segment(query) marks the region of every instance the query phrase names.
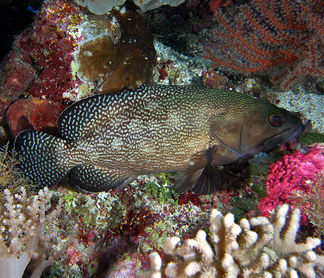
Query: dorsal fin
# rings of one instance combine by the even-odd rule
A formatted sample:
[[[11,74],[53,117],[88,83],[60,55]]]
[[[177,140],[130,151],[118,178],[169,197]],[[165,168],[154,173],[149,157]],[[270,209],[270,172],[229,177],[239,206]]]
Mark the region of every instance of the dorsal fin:
[[[119,115],[123,114],[126,111],[131,109],[135,110],[139,105],[144,108],[147,102],[157,98],[164,98],[169,95],[181,94],[185,92],[184,88],[188,91],[190,87],[154,85],[144,85],[132,90],[125,90],[114,94],[104,95],[97,95],[86,98],[74,103],[65,110],[63,112],[58,119],[58,130],[63,138],[74,141],[81,138],[92,130],[96,128],[97,125],[102,125],[110,122]],[[197,91],[199,89],[195,88],[193,90]]]
[[[80,139],[96,126],[108,121],[124,111],[135,105],[135,102],[142,97],[144,92],[140,91],[138,92],[127,90],[119,93],[106,95],[97,95],[91,96],[74,103],[65,110],[62,113],[58,119],[58,128],[60,133],[63,138],[74,141]]]

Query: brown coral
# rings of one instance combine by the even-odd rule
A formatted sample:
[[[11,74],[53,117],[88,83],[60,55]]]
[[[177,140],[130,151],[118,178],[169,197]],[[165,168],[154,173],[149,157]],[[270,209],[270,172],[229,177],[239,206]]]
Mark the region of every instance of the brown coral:
[[[145,23],[144,19],[140,14],[128,10],[124,11],[112,11],[110,16],[93,16],[92,20],[83,28],[83,33],[84,42],[81,43],[78,50],[75,55],[75,60],[78,66],[77,73],[81,80],[85,82],[91,82],[95,81],[99,83],[99,92],[104,93],[111,93],[119,91],[126,88],[133,88],[146,83],[152,83],[152,68],[155,64],[155,50],[153,44],[153,38]]]

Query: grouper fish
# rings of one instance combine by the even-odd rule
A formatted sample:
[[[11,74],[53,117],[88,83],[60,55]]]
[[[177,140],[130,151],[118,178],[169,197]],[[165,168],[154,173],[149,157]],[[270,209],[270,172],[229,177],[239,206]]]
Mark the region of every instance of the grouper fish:
[[[41,186],[50,186],[56,184],[66,176],[78,187],[86,191],[96,192],[108,190],[113,187],[122,188],[141,174],[161,172],[178,172],[175,181],[175,190],[180,193],[191,189],[198,194],[211,194],[219,189],[221,179],[216,167],[251,157],[260,152],[269,150],[302,134],[305,128],[300,119],[285,110],[253,97],[232,91],[197,87],[148,85],[108,95],[95,95],[81,100],[68,107],[58,118],[58,130],[61,138],[42,132],[33,130],[24,130],[16,137],[14,147],[21,160],[19,166],[33,184]]]

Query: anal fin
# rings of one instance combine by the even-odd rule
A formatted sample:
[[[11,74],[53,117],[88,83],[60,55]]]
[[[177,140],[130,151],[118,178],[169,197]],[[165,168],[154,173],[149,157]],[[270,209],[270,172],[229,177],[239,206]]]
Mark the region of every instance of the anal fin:
[[[70,173],[70,178],[73,183],[79,188],[86,191],[92,192],[96,192],[105,191],[110,189],[117,186],[117,190],[121,189],[127,185],[130,182],[136,178],[136,174],[121,170],[108,168],[92,165],[80,165],[72,169]]]

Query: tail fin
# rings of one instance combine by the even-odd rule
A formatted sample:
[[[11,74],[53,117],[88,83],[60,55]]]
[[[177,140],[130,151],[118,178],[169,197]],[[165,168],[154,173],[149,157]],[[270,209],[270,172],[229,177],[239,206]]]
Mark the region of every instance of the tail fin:
[[[70,171],[70,167],[66,163],[67,158],[62,157],[60,154],[65,145],[65,140],[53,136],[39,131],[31,130],[24,130],[15,138],[14,148],[18,155],[20,161],[18,166],[24,173],[27,179],[35,185],[40,185],[41,187],[54,185],[64,178],[65,175]]]

